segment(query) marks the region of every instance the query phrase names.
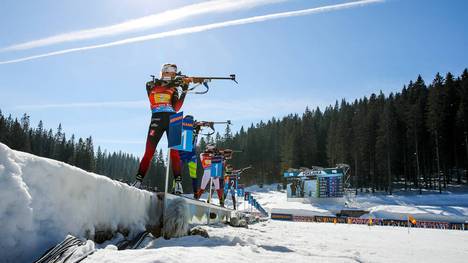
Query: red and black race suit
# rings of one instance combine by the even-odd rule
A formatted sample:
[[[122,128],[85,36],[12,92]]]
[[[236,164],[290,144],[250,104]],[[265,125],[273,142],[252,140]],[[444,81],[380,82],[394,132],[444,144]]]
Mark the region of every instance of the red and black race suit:
[[[146,87],[152,113],[161,112],[175,112],[179,111],[182,106],[185,95],[183,94],[179,99],[179,95],[176,86],[158,80],[147,82]]]
[[[168,135],[169,124],[170,116],[179,110],[182,106],[184,100],[185,94],[182,94],[180,98],[179,98],[177,90],[175,86],[165,85],[166,83],[159,80],[155,80],[147,83],[146,86],[147,92],[151,107],[152,115],[147,137],[146,144],[145,153],[140,163],[138,174],[144,177],[148,170],[157,146],[164,132]],[[178,151],[174,150],[170,150],[170,155],[174,177],[180,176],[181,173],[180,158]]]

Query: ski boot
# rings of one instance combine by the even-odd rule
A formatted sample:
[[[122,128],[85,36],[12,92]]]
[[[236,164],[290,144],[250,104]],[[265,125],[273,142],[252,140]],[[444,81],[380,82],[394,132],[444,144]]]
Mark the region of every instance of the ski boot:
[[[199,199],[198,195],[196,194],[200,191],[198,190],[197,190],[193,192],[193,198],[195,199]]]
[[[142,187],[142,182],[138,180],[136,180],[130,185],[136,188],[141,189]]]
[[[193,195],[194,199],[197,199],[196,194],[198,191],[198,182],[197,178],[192,178],[192,185]]]
[[[174,185],[174,191],[173,189],[174,194],[179,195],[183,194],[182,181],[182,177],[180,176],[176,176],[174,182],[175,180]]]
[[[195,193],[194,194],[195,199],[198,199],[196,200],[200,199],[201,195],[204,193],[204,189],[200,189]]]
[[[217,192],[221,208],[222,207],[224,207],[224,200],[223,189],[220,189],[216,190]]]
[[[136,176],[136,180],[130,185],[136,188],[140,189],[142,188],[142,184],[143,176],[141,174],[137,174]]]

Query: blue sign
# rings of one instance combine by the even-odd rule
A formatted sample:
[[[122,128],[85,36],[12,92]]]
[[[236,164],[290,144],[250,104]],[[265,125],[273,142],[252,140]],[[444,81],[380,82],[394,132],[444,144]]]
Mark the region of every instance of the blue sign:
[[[284,172],[284,176],[285,178],[290,177],[296,177],[300,174],[299,173],[295,172]]]
[[[179,112],[174,114],[170,116],[169,130],[168,135],[168,144],[169,148],[173,148],[174,150],[177,146],[181,145],[183,114],[183,112]]]
[[[211,177],[215,177],[215,178],[223,176],[223,156],[221,155],[216,155],[212,157],[211,162]]]
[[[193,129],[194,121],[192,116],[188,115],[187,116],[183,118],[182,123],[181,140],[179,145],[174,147],[172,148],[180,151],[184,151],[191,152],[193,149]]]

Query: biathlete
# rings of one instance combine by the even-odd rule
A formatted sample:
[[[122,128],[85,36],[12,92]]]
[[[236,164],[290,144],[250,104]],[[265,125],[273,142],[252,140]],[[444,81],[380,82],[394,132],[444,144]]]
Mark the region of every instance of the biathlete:
[[[223,190],[220,186],[219,178],[215,178],[211,181],[211,162],[212,158],[216,152],[216,148],[212,145],[207,145],[207,147],[204,152],[200,155],[201,162],[204,169],[204,171],[200,188],[196,193],[195,198],[199,199],[204,192],[208,184],[212,181],[214,184],[219,199],[220,205],[220,206],[224,206],[224,201]],[[211,193],[209,193],[210,195],[211,197]]]
[[[135,181],[132,185],[139,188],[148,170],[156,148],[156,147],[165,131],[168,137],[168,132],[170,116],[179,111],[183,104],[189,85],[193,80],[190,78],[184,78],[179,81],[174,81],[177,75],[177,66],[174,64],[163,64],[160,74],[160,79],[154,79],[146,83],[146,88],[152,114],[147,136],[145,152],[139,166]],[[178,193],[182,192],[180,161],[179,151],[170,149],[170,155],[175,181],[175,187],[174,192]],[[182,87],[182,93],[179,95],[178,87]]]
[[[224,178],[224,200],[226,200],[226,198],[229,192],[230,192],[233,204],[233,207],[235,211],[236,209],[236,198],[235,198],[237,186],[238,172],[240,171],[234,171],[232,166],[230,164],[226,165],[226,166]]]

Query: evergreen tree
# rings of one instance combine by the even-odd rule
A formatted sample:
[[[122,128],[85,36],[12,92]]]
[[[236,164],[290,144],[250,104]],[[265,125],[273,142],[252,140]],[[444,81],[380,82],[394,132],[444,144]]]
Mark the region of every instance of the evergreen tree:
[[[444,92],[443,87],[444,81],[438,72],[431,86],[428,96],[427,117],[426,124],[433,137],[435,144],[436,172],[438,180],[439,191],[442,192],[441,179],[441,174],[440,147],[441,140],[444,133],[443,131],[446,118],[445,113],[446,115],[445,107],[444,103],[446,94]]]
[[[462,134],[462,145],[464,145],[464,152],[465,156],[464,160],[465,160],[464,166],[468,168],[468,69],[465,69],[462,74],[461,79],[459,85],[460,85],[459,94],[460,101],[457,113],[457,120],[458,130],[460,130]]]

